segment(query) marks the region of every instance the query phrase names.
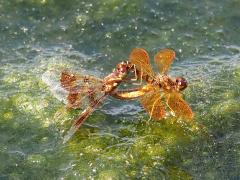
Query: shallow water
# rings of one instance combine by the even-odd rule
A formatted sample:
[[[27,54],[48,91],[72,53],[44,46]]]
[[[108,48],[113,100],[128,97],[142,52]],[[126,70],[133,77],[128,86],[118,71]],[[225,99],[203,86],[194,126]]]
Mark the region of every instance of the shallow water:
[[[71,0],[67,2],[54,0],[18,0],[6,1],[0,0],[0,7],[0,121],[0,179],[123,179],[128,178],[137,179],[240,179],[240,173],[240,128],[239,124],[240,110],[240,22],[240,0],[226,1],[209,0],[201,1],[161,1],[141,1],[113,0],[85,1]],[[62,136],[69,128],[72,121],[80,113],[79,109],[70,113],[60,113],[61,117],[56,115],[63,110],[64,104],[56,99],[41,78],[43,73],[50,69],[58,69],[65,67],[102,77],[110,73],[117,63],[126,58],[133,47],[142,47],[147,49],[152,57],[159,50],[167,47],[175,49],[177,56],[170,73],[172,76],[183,75],[191,83],[184,93],[185,97],[192,107],[196,115],[193,123],[186,123],[180,120],[169,118],[161,122],[147,121],[149,117],[143,110],[137,101],[122,102],[111,98],[106,102],[105,106],[94,112],[85,124],[68,144],[62,144]]]

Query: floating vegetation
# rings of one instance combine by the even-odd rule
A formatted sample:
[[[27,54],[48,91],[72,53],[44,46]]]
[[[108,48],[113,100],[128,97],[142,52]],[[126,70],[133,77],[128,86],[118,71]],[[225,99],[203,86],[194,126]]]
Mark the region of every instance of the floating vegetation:
[[[167,2],[159,1],[107,1],[103,0],[96,2],[90,1],[24,0],[0,1],[0,21],[1,25],[0,48],[0,170],[0,179],[79,179],[215,179],[237,179],[240,175],[239,129],[240,101],[240,63],[239,31],[235,28],[239,26],[239,1],[204,1],[200,2],[178,1]],[[195,112],[194,122],[186,123],[180,119],[170,118],[160,122],[152,121],[147,121],[149,116],[142,110],[138,102],[128,102],[120,106],[118,101],[110,98],[103,110],[97,110],[68,144],[62,144],[62,137],[72,123],[72,119],[78,116],[81,110],[71,111],[62,111],[65,105],[53,96],[49,88],[43,83],[41,78],[43,73],[51,69],[72,68],[77,71],[85,70],[85,73],[103,77],[109,73],[117,62],[126,59],[133,47],[146,47],[151,55],[164,48],[173,48],[177,53],[178,58],[172,68],[172,76],[181,75],[189,79],[189,86],[185,93],[185,97]]]

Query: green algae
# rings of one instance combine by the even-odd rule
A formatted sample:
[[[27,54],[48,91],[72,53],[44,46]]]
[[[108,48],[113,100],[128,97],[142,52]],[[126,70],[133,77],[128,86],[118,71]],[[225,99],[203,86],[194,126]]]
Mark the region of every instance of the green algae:
[[[191,152],[195,152],[199,157],[208,157],[216,146],[209,135],[213,132],[224,132],[223,127],[226,133],[236,121],[234,119],[235,114],[239,109],[239,103],[236,99],[238,96],[237,88],[226,92],[222,89],[221,94],[219,90],[218,97],[224,97],[219,99],[216,103],[208,104],[208,111],[202,112],[196,116],[195,122],[187,123],[184,120],[171,118],[159,122],[147,121],[147,116],[143,115],[143,118],[134,123],[123,121],[126,123],[121,125],[121,116],[111,124],[105,122],[109,117],[100,112],[94,113],[89,119],[87,124],[94,124],[99,126],[92,126],[84,125],[71,141],[66,145],[58,145],[62,150],[58,156],[63,156],[58,159],[60,167],[63,164],[63,160],[69,160],[74,159],[67,172],[62,170],[65,178],[83,177],[104,179],[141,178],[147,177],[153,179],[157,177],[167,177],[171,179],[192,179],[193,177],[187,172],[185,168],[182,169],[175,165],[180,163],[185,164],[187,168],[195,164],[191,157]],[[6,125],[9,120],[16,125],[11,126],[18,130],[22,128],[15,120],[15,116],[20,117],[19,123],[30,123],[29,129],[35,127],[34,133],[32,132],[33,137],[23,140],[29,142],[36,142],[40,146],[45,146],[51,142],[53,138],[47,136],[44,131],[54,125],[66,132],[72,121],[81,112],[77,110],[64,113],[62,107],[65,106],[51,96],[47,89],[45,89],[46,96],[33,96],[35,93],[26,93],[20,92],[15,94],[8,100],[2,101],[6,103],[3,115],[5,121],[1,121]],[[47,153],[36,154],[34,152],[29,154],[22,161],[26,163],[25,168],[31,168],[33,173],[37,169],[42,169],[50,160],[50,165],[58,163],[48,159],[56,158]],[[30,83],[33,89],[44,87],[36,77],[32,76],[26,76],[19,74],[21,78],[20,82],[30,81],[27,77],[31,77],[31,81],[39,83]],[[219,89],[219,82],[217,78],[213,81],[207,82],[213,88]],[[203,145],[206,149],[203,151],[198,149],[198,145],[194,147],[192,145],[203,141]],[[17,173],[11,173],[8,177],[22,177],[22,175]],[[226,72],[234,75],[238,74],[238,69]],[[190,88],[188,94],[189,98],[194,95],[191,91],[196,90]],[[63,134],[55,130],[54,136],[60,136]],[[209,134],[207,134],[204,125],[209,126]],[[206,89],[207,84],[202,85],[197,88]],[[205,177],[217,176],[209,172]],[[22,90],[30,86],[19,86],[18,88]],[[8,106],[17,110],[11,111],[7,110]],[[11,84],[14,82],[4,80],[6,84]],[[55,119],[59,111],[62,116]],[[43,132],[36,134],[36,128]],[[218,76],[219,79],[224,80],[224,76]],[[203,124],[196,123],[199,119]],[[115,128],[116,124],[122,128]],[[23,141],[20,146],[25,146]],[[237,79],[231,83],[237,83]],[[211,95],[208,97],[214,99]],[[37,128],[34,124],[37,122]],[[3,166],[2,170],[6,171]],[[195,97],[200,99],[203,97]],[[48,110],[50,106],[52,110]],[[205,117],[204,121],[201,119]],[[226,94],[232,94],[227,96]]]
[[[226,179],[239,177],[239,164],[240,160],[239,145],[239,111],[240,107],[239,94],[240,81],[239,54],[239,33],[237,29],[239,22],[238,8],[239,2],[235,1],[231,2],[206,1],[197,3],[185,1],[181,2],[145,1],[76,1],[62,2],[54,0],[17,0],[0,2],[0,9],[2,13],[0,21],[3,26],[1,30],[0,69],[0,179],[135,179]],[[196,115],[193,122],[187,123],[184,119],[168,118],[160,122],[148,121],[149,117],[144,111],[135,114],[121,113],[112,116],[107,110],[94,112],[83,126],[67,144],[62,144],[62,138],[66,133],[74,120],[79,116],[81,110],[66,111],[63,104],[54,97],[49,88],[41,79],[42,74],[49,70],[73,69],[82,72],[82,69],[91,70],[102,75],[107,75],[121,59],[126,59],[132,48],[138,46],[144,47],[150,51],[151,56],[161,48],[170,47],[177,51],[177,59],[174,63],[172,72],[177,75],[182,75],[189,80],[189,86],[184,93],[186,99],[192,107]],[[123,102],[110,99],[110,108]],[[139,102],[126,102],[134,106],[140,107]]]

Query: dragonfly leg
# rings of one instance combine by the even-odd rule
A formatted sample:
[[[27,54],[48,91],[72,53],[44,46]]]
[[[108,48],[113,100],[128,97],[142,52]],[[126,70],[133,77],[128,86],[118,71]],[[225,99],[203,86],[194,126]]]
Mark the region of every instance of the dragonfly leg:
[[[175,116],[176,116],[174,110],[170,107],[168,103],[170,97],[169,93],[166,97],[167,97],[166,104],[167,106],[170,110],[172,115]]]
[[[133,77],[132,81],[137,81],[139,79],[136,67],[134,64],[134,79]],[[140,73],[141,71],[140,78],[140,82],[138,83],[131,83],[134,85],[142,85],[142,81],[143,77],[142,79],[143,75],[142,67],[141,66],[141,70]]]
[[[157,102],[161,99],[163,95],[162,95],[154,101],[150,114],[150,119],[149,117],[148,122],[151,120],[154,109],[155,106]]]
[[[142,85],[142,78],[143,80],[142,76],[143,76],[141,72],[140,78],[140,82],[137,83],[135,82],[139,80],[138,72],[134,64],[133,66],[134,76],[132,77],[125,78],[120,82],[123,82],[134,85]]]

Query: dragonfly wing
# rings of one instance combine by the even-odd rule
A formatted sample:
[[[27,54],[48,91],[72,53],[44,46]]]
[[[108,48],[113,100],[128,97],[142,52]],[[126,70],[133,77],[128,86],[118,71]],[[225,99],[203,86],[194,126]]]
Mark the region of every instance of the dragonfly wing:
[[[75,121],[73,125],[72,125],[70,129],[64,137],[63,142],[64,143],[66,143],[77,131],[91,114],[100,104],[101,106],[101,102],[107,97],[107,94],[106,94],[102,96],[92,104],[81,113],[80,117],[76,120]]]
[[[161,73],[163,74],[167,72],[174,60],[176,55],[174,50],[169,49],[164,49],[160,51],[155,55],[155,61],[158,66],[160,70],[160,74]]]
[[[67,97],[69,93],[68,91],[61,86],[60,81],[59,82],[61,72],[53,70],[49,70],[49,71],[44,72],[42,76],[42,80],[49,88],[52,93],[59,101],[64,102],[64,104],[67,104],[68,102]]]
[[[56,98],[65,103],[68,107],[73,108],[80,108],[85,109],[97,99],[106,93],[103,90],[103,84],[102,80],[95,77],[94,76],[84,75],[68,72],[67,71],[61,72],[57,70],[49,70],[51,71],[46,71],[42,76],[42,80],[49,86],[51,91]]]
[[[167,103],[169,107],[176,115],[177,116],[186,118],[190,120],[194,117],[194,113],[193,113],[191,108],[185,100],[183,99],[181,94],[177,92],[174,92],[167,95],[168,99],[167,97]]]
[[[60,80],[62,87],[69,91],[77,89],[88,89],[88,87],[96,87],[102,86],[103,82],[102,80],[96,77],[89,75],[85,75],[74,73],[69,72],[67,71],[63,71],[60,76]]]
[[[154,72],[150,63],[150,60],[148,52],[144,49],[140,48],[134,48],[130,54],[129,58],[131,63],[133,63],[136,67],[136,68],[139,72],[139,74],[143,76],[143,77],[148,75],[149,76],[153,78],[154,76],[155,78]]]
[[[103,81],[93,76],[87,75],[74,74],[69,72],[62,72],[61,75],[60,80],[62,87],[68,91],[69,91],[69,93],[67,97],[68,101],[68,107],[73,108],[79,108],[84,109],[95,102],[98,99],[105,94],[103,87]]]
[[[166,111],[164,106],[162,102],[162,95],[160,93],[160,89],[158,87],[154,87],[151,85],[147,85],[149,86],[149,90],[152,89],[152,90],[148,92],[143,96],[140,99],[141,103],[146,111],[150,114],[150,117],[152,117],[156,120],[160,120],[164,118],[166,115]]]

